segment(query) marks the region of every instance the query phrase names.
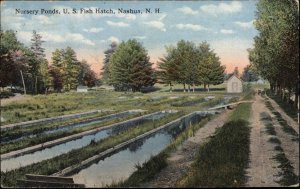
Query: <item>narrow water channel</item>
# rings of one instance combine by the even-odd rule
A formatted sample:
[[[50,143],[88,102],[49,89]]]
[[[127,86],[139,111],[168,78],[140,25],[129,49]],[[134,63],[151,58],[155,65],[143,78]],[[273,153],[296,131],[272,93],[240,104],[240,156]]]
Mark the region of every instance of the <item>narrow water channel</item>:
[[[69,131],[73,129],[74,129],[91,125],[108,121],[119,118],[121,118],[134,114],[138,113],[139,112],[128,111],[127,112],[123,112],[112,115],[103,116],[98,118],[94,118],[89,120],[78,122],[80,123],[74,123],[69,125],[63,126],[61,126],[57,128],[55,127],[45,131],[41,133],[36,134],[28,133],[23,135],[18,138],[11,139],[7,138],[2,138],[1,140],[1,144],[11,143],[12,142],[16,142],[26,137],[28,137],[32,138],[42,134],[46,134],[46,135],[55,133]]]
[[[130,128],[138,126],[143,123],[154,120],[159,119],[170,113],[167,112],[163,113],[159,112],[145,119],[140,119],[132,122],[126,123],[117,124],[116,126],[97,132],[96,134],[83,136],[82,138],[77,139],[53,146],[53,147],[43,149],[32,153],[26,154],[20,156],[7,159],[1,160],[1,171],[5,172],[39,162],[43,160],[49,159],[68,152],[72,150],[81,148],[90,144],[92,140],[97,142],[102,139],[119,134],[121,132]]]
[[[104,187],[118,181],[125,180],[136,170],[135,165],[144,163],[149,160],[151,156],[154,156],[158,154],[169,145],[176,136],[192,123],[197,123],[204,117],[196,114],[192,117],[183,120],[158,132],[157,132],[150,136],[131,144],[125,148],[118,151],[114,154],[99,161],[73,175],[74,182],[77,183],[85,184],[86,187]]]

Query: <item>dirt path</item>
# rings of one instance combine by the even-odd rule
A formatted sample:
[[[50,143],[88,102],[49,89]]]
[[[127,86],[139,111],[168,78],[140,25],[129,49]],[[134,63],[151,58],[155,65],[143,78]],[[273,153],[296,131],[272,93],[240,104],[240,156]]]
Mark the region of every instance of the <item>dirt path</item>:
[[[265,187],[280,186],[275,182],[274,177],[279,171],[278,166],[279,165],[276,161],[271,158],[276,154],[274,151],[274,144],[268,142],[269,137],[267,133],[265,133],[265,128],[264,124],[260,121],[261,117],[260,118],[260,113],[268,111],[264,104],[263,100],[260,96],[256,95],[255,97],[255,101],[252,106],[251,116],[250,121],[251,132],[250,137],[250,159],[249,168],[245,171],[247,171],[248,182],[245,186],[254,187],[259,187],[257,186]]]
[[[216,128],[223,126],[229,115],[231,111],[227,110],[219,115],[214,119],[210,121],[196,132],[194,137],[191,137],[180,146],[178,148],[175,152],[171,153],[169,158],[167,160],[168,166],[164,169],[158,174],[156,176],[151,182],[145,184],[143,187],[163,188],[170,187],[175,187],[176,181],[187,173],[189,167],[193,160],[194,160],[195,156],[199,149],[199,145],[203,144],[207,139],[210,136],[214,134]]]
[[[280,178],[276,176],[281,170],[277,167],[280,165],[276,160],[272,159],[277,153],[274,149],[275,144],[268,142],[269,136],[265,131],[265,127],[261,120],[260,113],[264,112],[268,114],[272,117],[272,121],[276,132],[276,136],[278,137],[281,142],[281,146],[283,149],[286,156],[292,164],[295,169],[295,174],[299,175],[299,143],[292,141],[292,137],[283,131],[281,127],[277,121],[273,116],[270,110],[265,106],[264,99],[260,96],[256,95],[255,98],[256,99],[252,106],[252,115],[250,120],[252,131],[251,129],[250,144],[250,160],[249,167],[247,170],[248,181],[246,186],[255,187],[259,186],[264,187],[280,186],[277,182]],[[278,106],[273,105],[274,101],[272,104],[276,111],[278,111]]]
[[[17,95],[9,98],[1,99],[0,98],[1,102],[1,106],[3,106],[8,104],[12,102],[15,102],[21,100],[28,99],[31,97],[28,95],[15,94]]]

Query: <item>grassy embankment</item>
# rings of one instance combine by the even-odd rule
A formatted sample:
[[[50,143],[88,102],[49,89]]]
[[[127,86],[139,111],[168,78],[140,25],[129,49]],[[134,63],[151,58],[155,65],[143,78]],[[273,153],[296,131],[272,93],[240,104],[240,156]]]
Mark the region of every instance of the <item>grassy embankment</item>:
[[[116,123],[123,121],[146,114],[147,113],[152,113],[150,112],[142,112],[133,115],[129,115],[125,117],[120,118],[116,118],[112,120],[102,121],[104,122],[99,123],[95,123],[87,126],[71,129],[67,131],[60,131],[55,133],[49,134],[45,134],[41,133],[34,137],[25,137],[17,141],[9,143],[3,144],[1,144],[1,154],[7,153],[13,151],[25,148],[31,146],[39,144],[53,140],[68,136],[79,133],[97,128],[99,128]]]
[[[250,129],[248,120],[250,115],[251,107],[251,103],[245,103],[237,106],[237,107],[232,113],[228,121],[221,128],[216,130],[215,135],[206,143],[201,145],[195,160],[192,164],[188,174],[182,178],[177,183],[177,187],[237,187],[244,186],[246,181],[245,170],[248,165],[250,142]],[[252,98],[253,93],[250,91],[245,95],[244,100],[248,100]]]
[[[181,112],[177,113],[168,115],[164,118],[147,122],[133,128],[131,128],[117,135],[109,137],[79,149],[73,150],[65,154],[60,155],[51,159],[30,165],[14,170],[5,173],[1,171],[1,184],[5,186],[16,186],[17,182],[17,179],[23,179],[26,174],[35,174],[48,175],[52,174],[72,165],[79,163],[84,160],[90,157],[106,150],[116,145],[126,141],[144,133],[167,123],[185,114]]]
[[[180,97],[177,99],[171,99],[167,97],[163,97],[156,100],[152,98],[144,98],[143,97],[144,101],[137,101],[131,102],[132,106],[131,108],[136,108],[136,104],[143,103],[144,107],[148,107],[149,111],[139,114],[135,115],[131,115],[124,118],[119,118],[112,120],[102,122],[79,128],[69,130],[69,131],[60,132],[49,134],[43,134],[39,132],[43,131],[48,129],[45,128],[51,128],[56,127],[62,124],[69,124],[74,123],[80,121],[80,119],[69,120],[64,122],[47,124],[43,126],[39,125],[31,127],[21,128],[6,131],[1,133],[1,137],[13,136],[12,138],[16,136],[20,137],[22,135],[27,132],[40,133],[35,137],[25,137],[18,141],[1,145],[1,154],[20,149],[53,140],[63,137],[82,132],[99,127],[100,127],[118,122],[141,115],[146,113],[150,113],[158,110],[169,109],[175,108],[184,112],[188,113],[192,111],[197,110],[215,105],[223,101],[222,97],[217,96],[215,99],[204,102],[204,98],[200,95],[200,97],[196,97],[191,99],[186,96]],[[187,105],[193,105],[194,102],[198,106],[191,107]]]
[[[166,108],[171,108],[176,106],[171,106],[171,102],[182,101],[181,97],[193,96],[197,99],[209,95],[205,93],[189,93],[175,92],[171,93],[167,92],[158,92],[143,94],[145,93],[128,93],[109,91],[101,90],[103,91],[89,92],[84,94],[74,92],[31,96],[25,99],[14,101],[8,103],[2,104],[1,111],[1,115],[6,121],[1,124],[2,125],[45,118],[88,111],[98,109],[111,109],[117,111],[123,111],[131,109],[142,108],[149,110],[162,110]],[[221,96],[224,92],[219,92],[216,96]],[[176,99],[171,99],[171,97],[180,97]]]

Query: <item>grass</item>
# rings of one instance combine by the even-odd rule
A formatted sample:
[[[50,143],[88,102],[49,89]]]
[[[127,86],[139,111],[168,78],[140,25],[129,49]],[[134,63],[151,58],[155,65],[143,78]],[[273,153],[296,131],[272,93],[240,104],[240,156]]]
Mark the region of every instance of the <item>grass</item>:
[[[296,107],[295,107],[291,104],[287,103],[287,102],[282,100],[280,96],[278,96],[272,93],[271,90],[267,90],[266,92],[268,96],[269,97],[273,99],[284,111],[287,115],[288,115],[294,120],[297,122],[298,117],[297,113],[298,111]]]
[[[79,163],[84,160],[108,149],[116,145],[126,141],[155,128],[165,124],[183,115],[183,113],[179,113],[171,114],[161,119],[148,122],[145,123],[133,128],[131,128],[117,135],[101,140],[79,149],[73,150],[65,154],[60,155],[51,159],[45,160],[41,162],[36,163],[14,170],[7,172],[1,172],[1,183],[5,186],[16,186],[16,180],[24,178],[25,174],[35,174],[48,175],[52,174],[72,165]]]
[[[45,95],[41,95],[29,96],[28,98],[8,103],[3,103],[1,110],[2,116],[6,121],[4,124],[14,123],[51,117],[63,115],[88,111],[95,109],[112,109],[116,111],[123,111],[136,108],[137,107],[144,107],[148,110],[162,110],[168,108],[175,108],[170,104],[173,102],[180,101],[182,97],[194,96],[196,97],[207,96],[208,94],[201,92],[190,93],[174,92],[173,93],[160,91],[151,93],[130,93],[118,92],[102,90],[102,91],[89,92],[84,94],[82,93],[71,92]],[[225,94],[224,92],[211,93],[217,97]],[[173,96],[178,96],[180,99],[169,99]],[[188,108],[186,107],[182,107],[181,109]]]
[[[248,120],[250,115],[251,105],[250,103],[246,103],[238,105],[231,115],[226,123],[221,128],[217,130],[214,136],[206,143],[201,146],[195,159],[191,166],[191,167],[187,174],[177,182],[177,187],[239,187],[244,185],[246,181],[245,170],[248,166],[250,138],[250,130]],[[243,99],[251,99],[253,94],[251,90],[249,90]]]
[[[55,129],[72,124],[90,120],[94,118],[96,118],[107,115],[108,114],[112,114],[112,112],[96,112],[98,113],[94,113],[91,115],[84,115],[78,118],[73,118],[65,120],[55,120],[55,122],[45,123],[35,125],[31,126],[23,127],[15,127],[11,129],[7,130],[1,131],[1,134],[2,138],[6,138],[15,139],[21,137],[26,134],[36,134],[41,133],[48,130]]]

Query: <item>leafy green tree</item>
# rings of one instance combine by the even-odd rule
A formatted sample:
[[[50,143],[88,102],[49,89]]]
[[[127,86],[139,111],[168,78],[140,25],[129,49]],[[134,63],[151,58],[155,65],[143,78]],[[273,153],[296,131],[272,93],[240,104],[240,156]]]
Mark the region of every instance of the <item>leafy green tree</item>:
[[[108,82],[110,74],[109,71],[109,62],[111,58],[111,57],[115,51],[117,47],[117,43],[116,42],[112,42],[110,45],[110,48],[108,49],[104,52],[105,56],[104,60],[103,61],[103,66],[101,70],[103,71],[102,74],[102,80],[106,82]]]
[[[88,87],[92,87],[96,85],[97,80],[95,72],[91,69],[86,60],[82,60],[80,63],[80,70],[78,76],[78,81],[80,85],[87,85]]]
[[[110,60],[109,65],[110,78],[109,82],[114,86],[116,90],[123,90],[121,91],[128,90],[137,91],[141,89],[141,87],[146,87],[154,85],[154,72],[149,61],[149,57],[146,50],[140,43],[133,39],[126,42],[122,42],[117,48],[113,54]],[[138,77],[142,81],[137,81],[139,80],[134,78]]]
[[[25,48],[23,44],[19,42],[17,38],[15,33],[11,30],[6,30],[8,31],[0,31],[0,39],[1,37],[0,44],[0,87],[4,87],[10,85],[23,86],[25,90],[24,80],[24,76],[22,80],[22,76],[22,75],[26,76],[27,66],[28,68],[26,57],[24,52]]]
[[[298,86],[299,76],[298,72],[299,68],[299,10],[296,1],[292,0],[283,1],[277,0],[274,1],[262,0],[257,3],[257,10],[255,26],[259,33],[254,39],[254,48],[249,50],[249,58],[251,63],[263,78],[268,80],[270,83],[272,91],[279,95],[284,99],[289,100],[289,96],[286,98],[286,91],[289,91],[288,95],[294,92],[296,96],[295,107],[298,103]]]
[[[200,65],[198,69],[199,71],[199,82],[203,84],[204,84],[204,88],[208,87],[207,89],[209,92],[209,86],[211,85],[215,85],[223,83],[224,79],[224,76],[225,66],[222,66],[220,61],[216,54],[210,48],[208,43],[207,42],[203,42],[199,45],[199,49]]]
[[[174,48],[168,47],[166,47],[167,55],[162,58],[159,58],[158,65],[157,75],[157,79],[159,83],[164,83],[169,85],[170,87],[170,92],[172,92],[172,83],[176,81],[178,76],[179,70],[178,71],[179,67],[174,63],[173,58]]]
[[[63,80],[63,76],[65,72],[66,68],[66,65],[63,64],[63,54],[62,56],[63,51],[58,49],[56,49],[52,54],[51,60],[52,64],[49,69],[49,73],[51,77],[51,80],[53,88],[58,92],[60,92],[63,88],[64,85]]]
[[[78,60],[77,59],[75,51],[70,47],[65,48],[67,49],[62,50],[62,62],[63,66],[65,69],[63,73],[63,88],[67,91],[68,91],[72,89],[76,89],[78,82],[77,78],[80,70],[80,64]]]
[[[247,82],[251,82],[259,80],[258,79],[258,78],[255,72],[251,66],[249,65],[247,65],[244,69],[243,74],[242,72],[242,77],[241,77],[243,81]]]

